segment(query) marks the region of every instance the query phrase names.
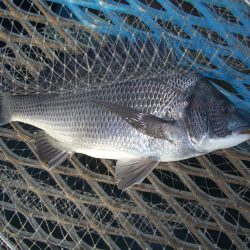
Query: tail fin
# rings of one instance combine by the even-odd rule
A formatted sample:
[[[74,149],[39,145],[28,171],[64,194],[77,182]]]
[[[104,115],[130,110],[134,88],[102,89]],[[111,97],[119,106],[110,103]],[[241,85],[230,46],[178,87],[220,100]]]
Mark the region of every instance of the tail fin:
[[[11,122],[11,117],[9,105],[9,96],[0,96],[0,125],[3,125],[8,123]]]

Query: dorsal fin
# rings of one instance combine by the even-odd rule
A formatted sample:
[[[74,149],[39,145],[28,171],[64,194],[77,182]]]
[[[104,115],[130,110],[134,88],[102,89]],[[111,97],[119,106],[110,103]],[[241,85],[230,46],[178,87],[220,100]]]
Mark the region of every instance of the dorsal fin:
[[[57,166],[59,165],[68,158],[71,154],[71,152],[67,149],[62,147],[58,141],[50,136],[45,132],[44,131],[40,131],[35,134],[35,136],[36,144],[38,156],[39,156],[40,160],[46,163],[51,167]]]

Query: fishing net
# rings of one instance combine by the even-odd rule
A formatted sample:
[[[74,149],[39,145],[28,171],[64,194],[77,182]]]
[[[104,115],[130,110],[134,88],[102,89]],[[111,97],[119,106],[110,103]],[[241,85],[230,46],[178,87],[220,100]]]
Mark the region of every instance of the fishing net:
[[[60,166],[50,169],[39,160],[34,142],[34,132],[36,128],[20,123],[11,123],[0,128],[0,246],[4,249],[175,249],[250,249],[250,148],[247,142],[237,147],[179,162],[162,163],[142,183],[123,192],[117,188],[114,178],[114,161],[93,158],[77,153]],[[92,87],[98,87],[129,79],[140,79],[159,77],[193,71],[204,76],[238,106],[246,109],[250,108],[249,84],[250,80],[250,9],[248,1],[164,0],[112,0],[78,1],[0,0],[0,91],[2,95],[39,94],[76,91]]]

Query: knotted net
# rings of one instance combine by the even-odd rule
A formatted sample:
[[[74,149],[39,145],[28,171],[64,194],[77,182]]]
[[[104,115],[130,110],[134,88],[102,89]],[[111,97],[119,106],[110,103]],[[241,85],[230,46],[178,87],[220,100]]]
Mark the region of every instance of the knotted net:
[[[53,169],[48,169],[46,165],[39,160],[34,143],[33,127],[19,123],[13,123],[1,127],[0,178],[0,244],[3,249],[174,249],[250,249],[250,180],[249,143],[234,148],[179,162],[163,163],[149,175],[143,183],[123,192],[117,188],[114,178],[114,161],[91,158],[87,156],[76,154],[61,165]],[[244,109],[249,109],[250,51],[250,9],[248,1],[210,0],[189,1],[173,0],[107,0],[83,1],[1,0],[0,5],[0,46],[1,94],[40,94],[67,91],[79,91],[94,85],[98,87],[126,79],[135,79],[176,74],[176,70],[193,70],[205,76],[237,105]]]

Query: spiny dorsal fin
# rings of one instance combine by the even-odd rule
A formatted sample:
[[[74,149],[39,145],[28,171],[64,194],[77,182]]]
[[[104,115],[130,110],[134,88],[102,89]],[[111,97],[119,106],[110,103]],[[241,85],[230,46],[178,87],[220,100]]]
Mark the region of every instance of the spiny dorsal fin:
[[[171,141],[171,136],[170,135],[172,130],[175,123],[175,122],[176,121],[168,119],[170,120],[160,118],[150,114],[141,112],[129,107],[122,106],[118,104],[115,104],[107,102],[95,100],[94,102],[105,108],[110,110],[118,115],[124,119],[132,126],[141,132],[151,137]],[[169,132],[169,136],[167,135]]]
[[[57,166],[59,165],[68,158],[71,154],[71,152],[60,145],[58,141],[53,138],[43,131],[38,131],[35,135],[36,144],[38,155],[41,161],[45,162],[46,163],[51,167]]]
[[[128,188],[133,185],[141,183],[148,175],[159,163],[158,161],[149,159],[133,159],[129,160],[118,160],[116,164],[116,180],[118,183],[118,188],[124,190]]]

